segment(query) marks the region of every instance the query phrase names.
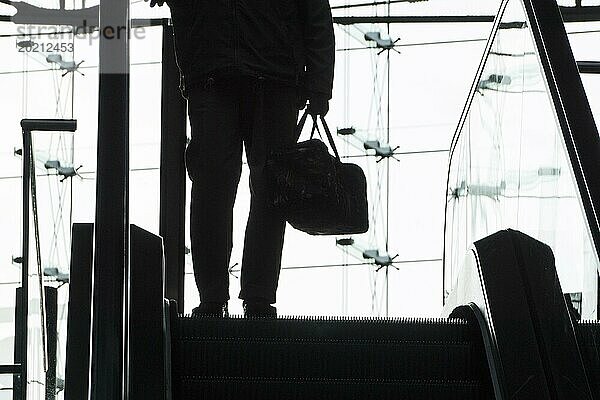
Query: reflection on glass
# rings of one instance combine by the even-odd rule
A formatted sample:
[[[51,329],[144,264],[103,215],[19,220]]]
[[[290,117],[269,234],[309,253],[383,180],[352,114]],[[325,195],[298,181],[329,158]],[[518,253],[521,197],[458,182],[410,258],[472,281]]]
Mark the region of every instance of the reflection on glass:
[[[465,253],[472,242],[505,228],[517,229],[551,246],[555,254],[558,272],[564,293],[583,293],[582,318],[595,318],[598,257],[591,242],[562,135],[546,85],[546,80],[521,2],[513,0],[508,3],[495,36],[472,101],[458,132],[451,159],[448,184],[445,243],[445,286],[446,294],[453,286]]]

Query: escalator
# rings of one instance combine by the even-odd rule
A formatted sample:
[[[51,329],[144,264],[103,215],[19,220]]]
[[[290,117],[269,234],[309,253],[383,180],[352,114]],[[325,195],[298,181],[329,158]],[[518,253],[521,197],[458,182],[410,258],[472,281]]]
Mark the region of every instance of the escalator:
[[[171,320],[173,397],[180,400],[205,399],[235,400],[240,399],[399,399],[495,399],[488,366],[480,332],[475,323],[460,319],[357,319],[283,318],[275,320],[247,320],[240,318],[219,319],[177,316]],[[581,352],[594,400],[600,398],[600,323],[591,321],[575,325]]]
[[[589,280],[596,284],[598,265],[591,262],[600,248],[600,194],[598,133],[569,43],[560,11],[554,0],[503,0],[451,147],[445,227],[444,279],[446,302],[441,320],[418,320],[298,318],[270,320],[192,318],[179,315],[173,302],[166,307],[170,338],[165,342],[171,358],[169,377],[174,399],[298,399],[392,399],[600,400],[600,325],[597,321],[577,322],[559,282],[556,258],[565,276],[579,276],[573,261],[583,248],[583,260],[588,260]],[[546,243],[534,239],[520,232],[528,232]],[[572,245],[577,251],[562,251]]]
[[[226,319],[179,317],[172,322],[173,346],[172,360],[173,386],[176,399],[228,399],[393,399],[403,398],[420,399],[491,399],[489,376],[478,330],[464,321],[456,319],[439,320],[287,318],[272,320],[232,318]]]
[[[470,262],[466,262],[453,295],[449,299],[442,319],[408,319],[295,317],[272,319],[217,318],[184,316],[178,313],[176,301],[163,302],[164,320],[149,324],[149,318],[141,318],[130,325],[130,399],[162,399],[187,400],[198,399],[243,400],[394,399],[600,399],[600,324],[574,321],[557,279],[552,252],[549,247],[517,231],[505,230],[474,243]],[[139,288],[132,287],[132,307],[142,309],[149,306],[147,285],[140,284]],[[147,348],[163,349],[164,357],[155,358]],[[148,341],[151,331],[162,334],[163,340]],[[133,255],[150,253],[142,246],[135,245]],[[142,315],[158,314],[148,308]],[[143,261],[143,273],[147,273],[148,263]],[[165,385],[157,385],[164,377]],[[133,243],[139,242],[133,234]]]
[[[131,235],[129,310],[127,337],[127,398],[131,400],[189,400],[193,399],[236,400],[403,399],[600,400],[600,323],[576,321],[562,290],[550,247],[518,231],[503,230],[473,243],[440,320],[359,319],[304,317],[271,319],[215,318],[193,318],[179,314],[175,300],[164,300],[164,275],[162,238],[132,225]],[[89,315],[91,274],[93,225],[75,224],[72,261],[86,276],[78,292],[71,291],[69,330],[73,334],[67,341],[67,360],[80,360],[78,364],[66,363],[65,400],[85,399],[89,389],[89,352],[90,324],[76,315]]]
[[[505,230],[475,242],[441,319],[326,318],[302,317],[270,319],[218,318],[194,318],[179,314],[175,300],[164,300],[164,286],[159,278],[164,272],[161,238],[136,227],[131,228],[131,264],[128,335],[128,400],[181,400],[204,399],[225,400],[416,399],[489,399],[502,400],[561,399],[600,400],[600,325],[597,321],[581,322],[574,320],[557,278],[552,251],[548,246],[517,231]],[[65,400],[83,399],[89,390],[88,369],[67,363]],[[92,225],[75,225],[73,262],[91,267]],[[67,359],[89,362],[83,351],[89,346],[89,324],[83,321],[79,334],[67,341]],[[80,309],[88,300],[71,303]],[[88,271],[86,282],[92,281]],[[70,323],[82,322],[75,318]]]

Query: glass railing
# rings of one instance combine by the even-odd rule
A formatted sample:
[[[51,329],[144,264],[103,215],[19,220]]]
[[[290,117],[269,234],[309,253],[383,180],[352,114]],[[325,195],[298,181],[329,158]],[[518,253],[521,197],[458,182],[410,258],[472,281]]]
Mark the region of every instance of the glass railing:
[[[444,281],[446,296],[453,287],[466,251],[473,242],[502,229],[509,228],[517,229],[551,246],[555,255],[557,268],[563,291],[581,297],[580,310],[583,318],[595,318],[597,313],[597,278],[600,265],[590,226],[590,214],[584,211],[582,196],[587,200],[589,193],[577,176],[583,175],[581,168],[585,166],[571,157],[565,140],[571,136],[560,119],[568,120],[567,109],[556,109],[560,99],[549,72],[552,68],[545,53],[541,52],[532,32],[532,26],[521,0],[504,1],[477,79],[453,142],[448,179],[445,240]],[[573,77],[562,77],[577,83],[579,77],[576,72]],[[597,138],[597,131],[590,131],[591,138]],[[557,22],[540,20],[540,24]],[[564,54],[565,59],[572,58],[571,54]],[[581,102],[587,106],[585,97]]]

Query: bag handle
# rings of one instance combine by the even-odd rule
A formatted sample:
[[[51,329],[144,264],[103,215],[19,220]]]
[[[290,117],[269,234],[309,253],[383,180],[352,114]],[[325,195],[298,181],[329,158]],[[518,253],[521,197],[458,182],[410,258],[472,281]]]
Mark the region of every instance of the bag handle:
[[[329,143],[334,153],[337,160],[341,162],[341,160],[336,146],[334,142],[333,137],[324,117],[321,115],[319,115],[319,119],[324,129]],[[308,116],[308,111],[306,110],[299,121],[296,130],[296,137],[299,138]],[[311,115],[313,121],[313,125],[310,138],[312,139],[314,135],[315,130],[321,135],[320,128],[319,130],[317,119],[315,115]]]
[[[296,128],[296,141],[298,140],[301,135],[303,129],[307,119],[308,115],[308,114],[307,110],[306,110],[298,122]]]

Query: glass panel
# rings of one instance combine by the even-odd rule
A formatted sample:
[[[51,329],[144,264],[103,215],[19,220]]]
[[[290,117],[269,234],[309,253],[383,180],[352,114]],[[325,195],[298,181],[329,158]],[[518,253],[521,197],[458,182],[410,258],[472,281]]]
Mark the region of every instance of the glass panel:
[[[577,23],[570,23],[566,26],[569,33],[569,41],[576,60],[581,61],[600,61],[600,55],[596,50],[595,44],[598,43],[600,32],[600,24],[597,22],[579,22]]]
[[[33,154],[35,162],[36,184],[31,193],[35,195],[39,233],[39,262],[36,248],[35,211],[30,215],[29,293],[28,346],[28,398],[44,398],[46,391],[46,372],[51,365],[50,355],[44,349],[53,345],[49,343],[51,333],[46,330],[46,323],[50,318],[57,319],[57,376],[60,380],[64,375],[60,368],[64,368],[64,348],[66,337],[66,311],[68,300],[69,269],[70,265],[72,189],[73,179],[79,179],[73,160],[74,144],[74,133],[59,133],[33,132]],[[45,287],[54,287],[58,289],[57,296],[57,314],[49,313],[50,306],[45,295],[43,303],[41,292],[43,288],[41,284]]]
[[[4,196],[2,213],[0,213],[0,238],[2,245],[0,249],[0,260],[2,260],[0,278],[0,364],[11,364],[14,360],[15,308],[15,289],[21,286],[21,265],[13,260],[21,255],[21,181],[20,176],[13,178],[9,176],[2,176],[0,180],[0,192],[8,194],[13,192],[14,196]],[[14,159],[18,165],[18,159],[7,152],[1,155],[0,159],[12,163]],[[5,387],[6,379],[2,377],[0,387]]]
[[[135,224],[155,234],[159,234],[160,192],[160,148],[161,136],[162,54],[162,26],[137,28],[131,36],[130,101],[130,205],[130,223]],[[141,2],[146,8],[150,8],[147,3]]]
[[[13,400],[13,377],[14,376],[6,374],[8,375],[0,375],[0,400]]]
[[[567,293],[583,293],[582,318],[594,318],[596,314],[596,273],[599,263],[589,233],[578,195],[578,191],[546,84],[546,78],[540,66],[537,50],[528,27],[526,14],[520,1],[512,0],[507,5],[464,121],[461,125],[451,161],[447,199],[445,258],[445,289],[449,291],[454,283],[463,257],[472,242],[505,228],[517,229],[551,246],[555,254],[557,268],[563,290]]]

